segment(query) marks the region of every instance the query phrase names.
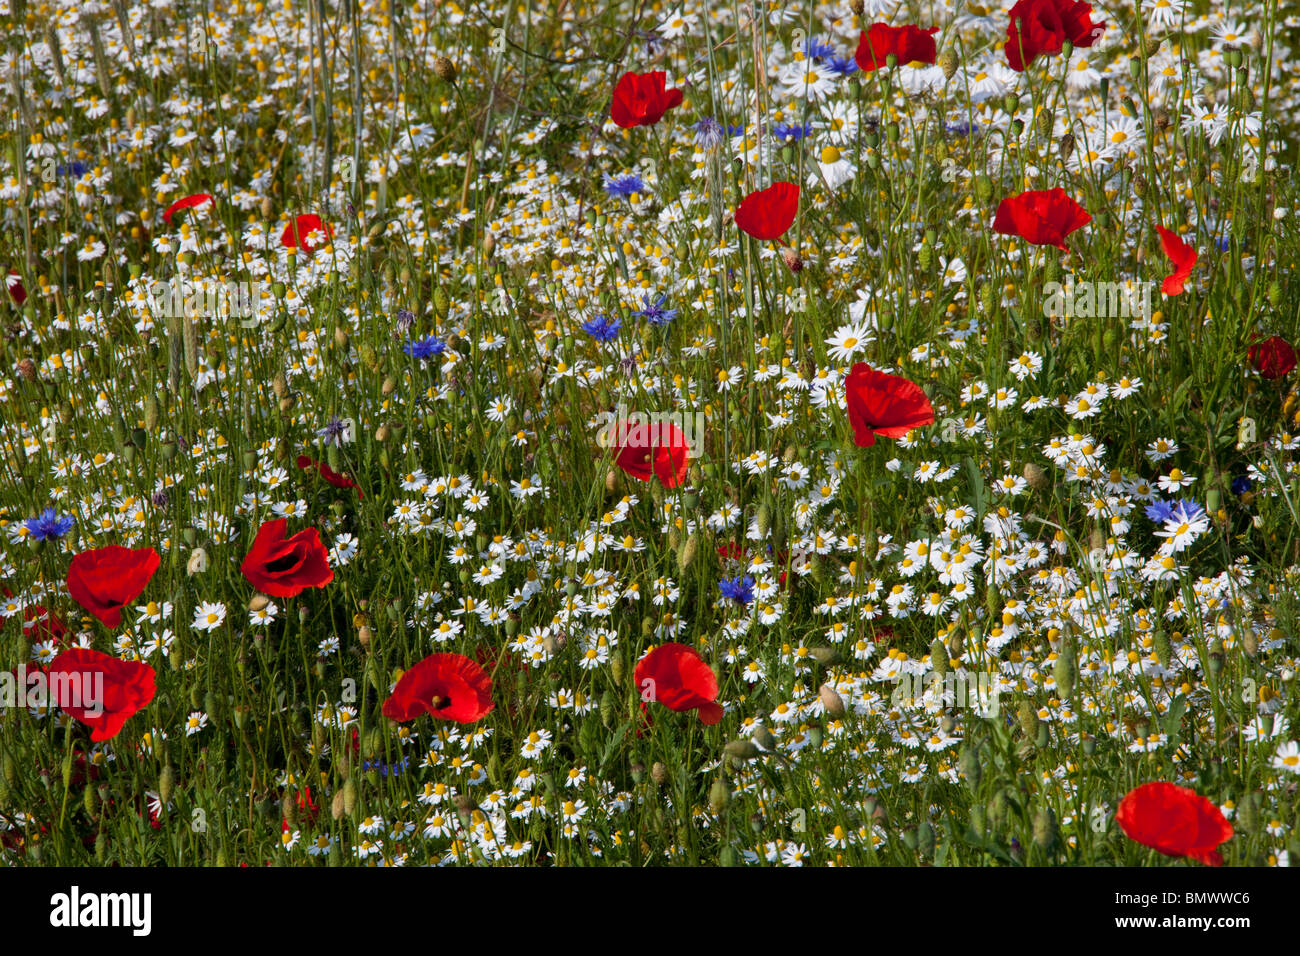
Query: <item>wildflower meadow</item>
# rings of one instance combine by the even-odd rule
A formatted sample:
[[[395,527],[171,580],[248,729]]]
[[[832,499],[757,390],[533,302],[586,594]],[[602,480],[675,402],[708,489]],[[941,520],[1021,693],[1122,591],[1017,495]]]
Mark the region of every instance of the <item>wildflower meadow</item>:
[[[1300,282],[1300,8],[1278,0],[848,0],[546,0],[1,0],[0,268],[0,865],[7,867],[325,867],[1283,867],[1300,859]]]

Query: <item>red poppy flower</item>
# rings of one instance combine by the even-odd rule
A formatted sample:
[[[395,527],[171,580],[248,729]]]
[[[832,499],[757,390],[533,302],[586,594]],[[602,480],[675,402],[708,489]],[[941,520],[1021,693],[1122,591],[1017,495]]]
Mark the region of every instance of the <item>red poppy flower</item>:
[[[890,438],[902,438],[909,430],[932,424],[935,420],[933,409],[928,398],[920,386],[907,379],[872,369],[865,363],[856,363],[846,381],[846,396],[849,418],[854,430],[854,442],[861,447],[872,447],[877,434]]]
[[[315,527],[305,529],[286,539],[287,519],[281,518],[263,524],[240,568],[244,576],[263,593],[277,597],[292,597],[309,587],[322,587],[333,581],[333,572],[329,565],[327,553],[320,540],[319,533]]]
[[[649,481],[653,473],[667,489],[677,487],[685,480],[689,466],[689,447],[685,434],[675,425],[665,422],[646,423],[627,419],[618,423],[612,437],[615,454],[614,462],[624,472],[642,481]]]
[[[48,670],[50,701],[74,718],[92,728],[91,740],[96,741],[108,740],[117,735],[126,721],[150,703],[155,693],[155,670],[142,662],[124,660],[91,649],[78,647],[66,651],[55,658]]]
[[[116,628],[120,622],[122,608],[141,594],[160,564],[160,555],[151,547],[135,550],[116,545],[79,553],[72,558],[67,573],[67,584],[71,597],[86,610],[108,627]]]
[[[286,226],[282,233],[281,238],[282,245],[288,248],[300,248],[310,254],[325,244],[332,238],[332,227],[315,214],[304,214],[296,217],[293,222]],[[326,238],[325,242],[316,243],[307,239],[313,232],[321,232],[325,234]]]
[[[903,65],[914,61],[935,64],[937,51],[932,34],[937,33],[940,28],[934,27],[924,30],[913,25],[893,27],[883,23],[873,23],[869,30],[861,32],[855,59],[860,71],[869,72],[886,66],[886,58],[892,54],[896,57],[896,64]]]
[[[1089,47],[1104,33],[1106,22],[1093,23],[1091,19],[1092,6],[1083,0],[1020,0],[1011,9],[1005,49],[1008,63],[1013,70],[1020,72],[1039,55],[1054,55],[1062,52],[1063,44],[1067,39],[1076,47]]]
[[[800,190],[800,185],[783,181],[775,183],[766,189],[751,193],[737,206],[734,216],[736,224],[742,231],[759,240],[778,240],[792,225],[797,213]]]
[[[660,121],[668,109],[680,106],[683,101],[683,92],[679,89],[666,90],[666,72],[654,71],[649,73],[641,74],[630,72],[624,74],[614,87],[611,109],[611,117],[616,124],[625,129],[641,126],[652,126]]]
[[[403,674],[382,707],[384,716],[398,722],[408,721],[426,712],[436,718],[464,724],[476,722],[492,711],[494,707],[491,696],[492,682],[484,670],[470,658],[455,653],[434,653],[425,658]]]
[[[27,292],[17,271],[10,269],[6,278],[6,286],[8,293],[16,305],[21,306],[24,304],[27,298]]]
[[[1066,236],[1090,222],[1093,217],[1059,187],[1051,190],[1027,191],[1003,200],[997,210],[993,228],[999,233],[1018,236],[1033,244],[1055,246],[1064,251],[1069,251],[1064,241]]]
[[[310,470],[315,469],[329,484],[342,489],[356,489],[358,493],[358,498],[363,500],[364,494],[359,487],[351,478],[333,471],[325,462],[315,460],[305,455],[299,455],[296,460],[297,467],[304,470]]]
[[[1281,378],[1295,369],[1297,362],[1295,350],[1289,342],[1278,336],[1273,336],[1263,341],[1251,345],[1248,352],[1248,357],[1252,365],[1263,377],[1271,380]]]
[[[1121,802],[1115,818],[1128,837],[1167,856],[1187,857],[1211,866],[1220,866],[1224,862],[1217,847],[1235,835],[1232,827],[1214,803],[1190,789],[1166,782],[1151,782],[1140,786],[1129,792]]]
[[[648,702],[657,702],[676,712],[696,710],[702,723],[709,726],[718,723],[723,714],[723,708],[717,703],[718,689],[716,678],[712,670],[695,650],[685,644],[670,642],[657,647],[639,661],[634,672],[635,685],[641,696],[643,713]]]
[[[1163,280],[1161,290],[1163,294],[1173,296],[1181,294],[1198,257],[1197,253],[1193,247],[1186,243],[1175,233],[1157,224],[1156,229],[1160,237],[1163,250],[1174,264],[1174,272]]]
[[[188,196],[175,201],[164,211],[163,216],[168,226],[172,226],[172,218],[177,212],[201,206],[214,201],[212,194],[200,193]]]

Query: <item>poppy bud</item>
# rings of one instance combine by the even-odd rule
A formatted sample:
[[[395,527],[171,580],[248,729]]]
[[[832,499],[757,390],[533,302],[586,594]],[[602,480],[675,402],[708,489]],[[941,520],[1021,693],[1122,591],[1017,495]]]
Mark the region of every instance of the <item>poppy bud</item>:
[[[1035,115],[1035,127],[1041,137],[1045,139],[1049,137],[1054,124],[1054,117],[1052,113],[1046,109],[1042,109]]]
[[[864,12],[864,0],[850,0],[849,7],[852,13],[856,16],[862,16]]]
[[[158,783],[158,794],[161,801],[164,805],[170,803],[174,787],[175,773],[171,764],[167,762],[162,769]]]
[[[625,663],[620,655],[615,654],[611,659],[610,663],[612,676],[616,685],[621,687],[625,672]]]
[[[945,48],[938,56],[936,62],[943,72],[946,80],[950,80],[955,73],[959,65],[956,53],[950,48]]]
[[[1041,490],[1048,486],[1047,475],[1043,468],[1031,462],[1026,464],[1023,470],[1023,476],[1030,487],[1036,490]]]
[[[433,70],[436,76],[442,81],[452,83],[457,79],[457,69],[454,63],[448,58],[444,56],[439,56],[435,58],[433,65]]]
[[[193,549],[187,563],[187,573],[191,576],[205,572],[208,567],[208,555],[204,548],[199,547]]]
[[[969,787],[973,790],[977,790],[982,779],[982,765],[977,752],[975,748],[967,746],[962,750],[958,763],[959,769],[964,776]]]
[[[833,718],[839,718],[845,714],[845,704],[838,692],[828,684],[823,684],[819,689],[819,698],[827,715]]]
[[[1169,639],[1163,630],[1157,630],[1153,637],[1154,650],[1158,659],[1163,666],[1168,667],[1172,658],[1172,647]]]
[[[18,369],[21,376],[26,382],[35,382],[37,378],[36,367],[32,359],[28,358],[23,358],[18,364]]]
[[[1072,695],[1077,675],[1077,662],[1073,650],[1067,644],[1055,663],[1053,673],[1060,697],[1068,698]]]
[[[699,540],[699,533],[691,535],[686,541],[678,554],[678,565],[680,570],[684,572],[694,560],[698,550]]]
[[[930,647],[931,666],[934,672],[940,677],[945,676],[951,669],[949,662],[946,648],[941,640],[936,636]]]
[[[922,821],[912,835],[912,839],[906,841],[910,848],[914,848],[923,856],[928,858],[933,855],[936,841],[934,828],[929,821]]]
[[[820,664],[828,666],[836,661],[839,657],[838,653],[834,648],[819,646],[810,648],[808,652],[810,656]]]
[[[709,800],[710,807],[716,813],[721,813],[731,803],[731,792],[724,777],[719,776],[715,781],[710,789]]]
[[[803,270],[803,261],[796,251],[791,246],[781,246],[781,254],[784,262],[793,274],[797,274]]]
[[[923,243],[918,251],[917,258],[918,264],[923,272],[929,272],[933,259],[931,247],[927,244]]]
[[[645,773],[645,766],[638,762],[632,764],[630,768],[630,772],[633,783],[639,785],[644,781]]]
[[[752,740],[740,739],[728,743],[723,749],[726,755],[744,760],[748,760],[758,756],[761,752]]]
[[[1068,161],[1073,152],[1075,144],[1075,136],[1070,132],[1066,132],[1059,141],[1058,146],[1058,152],[1062,160]]]
[[[975,178],[974,185],[974,189],[977,200],[982,203],[986,203],[990,201],[994,192],[994,185],[992,179],[986,174],[981,174]]]
[[[769,730],[765,725],[759,724],[751,736],[757,744],[765,751],[770,751],[776,748],[776,740]]]
[[[1050,851],[1056,846],[1059,834],[1055,812],[1049,807],[1042,807],[1036,815],[1033,824],[1033,837],[1035,844],[1045,851]]]
[[[354,778],[349,777],[345,782],[341,792],[343,813],[350,817],[354,814],[356,808],[357,798],[357,788]]]
[[[652,766],[650,773],[652,779],[656,784],[661,785],[668,779],[668,772],[666,765],[659,761],[655,761]]]
[[[1030,701],[1024,700],[1017,711],[1017,718],[1023,734],[1031,739],[1036,736],[1038,720],[1036,709]]]

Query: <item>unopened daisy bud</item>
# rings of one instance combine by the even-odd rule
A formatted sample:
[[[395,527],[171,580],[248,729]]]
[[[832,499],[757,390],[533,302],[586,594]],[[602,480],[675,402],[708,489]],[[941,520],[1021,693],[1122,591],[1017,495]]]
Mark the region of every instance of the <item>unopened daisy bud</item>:
[[[936,60],[937,65],[941,68],[946,80],[950,80],[957,70],[959,63],[956,52],[950,48],[945,48],[938,56]]]
[[[435,58],[433,65],[433,70],[436,76],[441,80],[445,82],[455,82],[458,72],[454,63],[448,58],[440,55]]]
[[[802,271],[804,265],[801,258],[793,247],[789,246],[782,246],[781,251],[782,259],[791,272],[796,274]]]
[[[839,718],[845,714],[845,705],[842,698],[835,689],[828,684],[823,684],[819,689],[819,698],[827,715],[832,718]]]
[[[656,784],[661,785],[668,779],[668,771],[665,764],[659,761],[655,761],[652,766],[650,773],[651,778]]]
[[[167,762],[162,769],[158,783],[158,794],[161,801],[164,805],[171,802],[171,797],[173,792],[175,779],[175,773],[171,764]]]

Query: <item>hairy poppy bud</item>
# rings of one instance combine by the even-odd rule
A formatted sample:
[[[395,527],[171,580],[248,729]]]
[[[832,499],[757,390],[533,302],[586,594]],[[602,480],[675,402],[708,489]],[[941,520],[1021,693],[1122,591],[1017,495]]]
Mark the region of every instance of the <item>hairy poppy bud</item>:
[[[1039,465],[1032,463],[1027,463],[1023,470],[1023,476],[1029,486],[1036,490],[1041,490],[1047,487],[1048,483],[1046,472]]]
[[[437,77],[444,82],[454,82],[457,78],[458,72],[454,63],[448,58],[444,56],[439,56],[434,59],[433,68],[434,72]]]
[[[819,698],[827,715],[833,718],[837,718],[843,716],[845,712],[845,705],[842,698],[835,689],[828,684],[823,684],[819,689]]]
[[[668,771],[665,764],[659,761],[655,761],[651,768],[650,774],[652,779],[656,784],[661,785],[668,779]]]
[[[936,63],[942,70],[946,80],[950,80],[955,73],[959,64],[957,55],[951,48],[947,48],[938,55]]]
[[[791,246],[784,246],[780,249],[783,260],[792,273],[796,274],[802,271],[803,267],[803,261],[796,251]]]

